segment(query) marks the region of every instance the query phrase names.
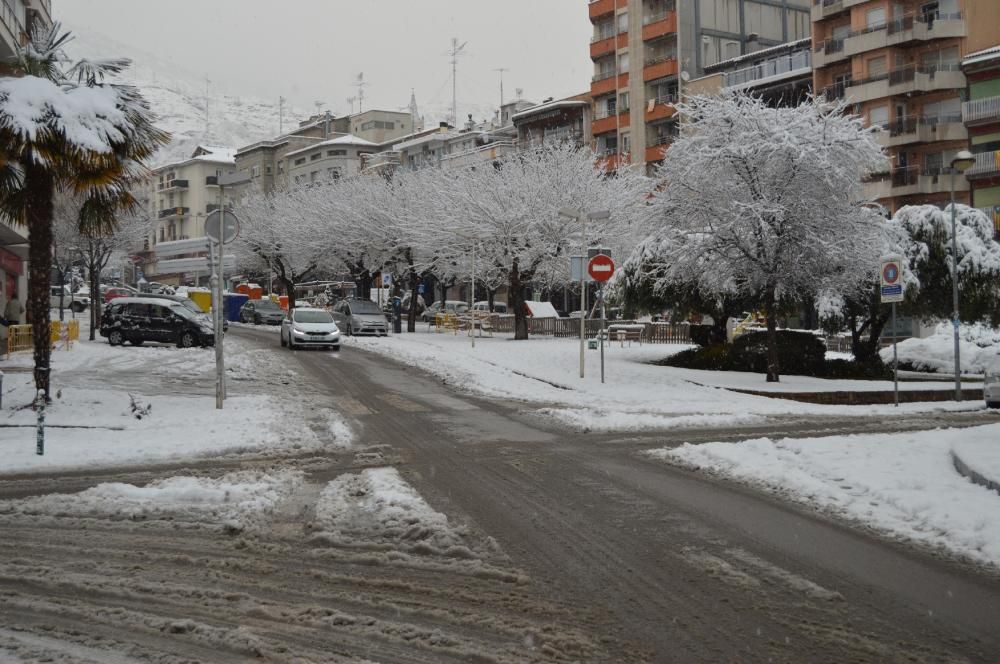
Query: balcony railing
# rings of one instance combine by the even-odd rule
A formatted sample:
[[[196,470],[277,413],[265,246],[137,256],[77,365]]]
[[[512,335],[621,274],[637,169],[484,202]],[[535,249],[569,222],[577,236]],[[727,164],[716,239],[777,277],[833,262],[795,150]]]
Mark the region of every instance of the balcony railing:
[[[920,116],[913,115],[900,118],[879,125],[893,137],[917,132],[918,128],[922,126],[933,127],[944,124],[959,124],[962,120],[961,116],[957,114],[940,114],[931,116],[926,115]]]
[[[912,186],[917,184],[921,171],[919,167],[910,167],[892,170],[891,178],[892,186],[897,187]]]
[[[603,71],[596,74],[592,77],[592,82],[596,83],[597,82],[609,79],[615,77],[616,73],[613,70],[609,71]]]
[[[679,100],[677,92],[669,92],[656,95],[655,100],[655,105],[669,105],[676,104]]]
[[[965,172],[965,176],[971,178],[981,176],[993,176],[1000,173],[1000,150],[974,154],[975,164]]]
[[[186,215],[190,213],[190,208],[186,207],[171,207],[159,211],[159,218],[163,218],[173,216],[181,216]]]
[[[655,53],[646,58],[644,62],[644,66],[649,66],[670,60],[676,59],[676,51],[672,50],[657,54]]]
[[[648,144],[651,146],[658,146],[670,144],[676,140],[678,134],[664,134],[652,137]]]
[[[966,123],[987,120],[1000,120],[1000,95],[971,101],[964,102],[962,108],[962,115],[963,119]]]
[[[649,13],[643,16],[643,25],[649,25],[665,19],[669,13],[676,11],[676,6],[674,2],[666,2],[664,3],[660,3]]]
[[[618,35],[627,32],[627,30],[617,30],[613,27],[608,29],[601,29],[592,37],[591,42],[592,44],[612,38]]]
[[[724,87],[732,87],[746,84],[750,82],[796,71],[811,68],[811,52],[808,48],[767,60],[747,68],[725,73],[724,78]]]
[[[188,188],[189,185],[189,181],[185,179],[175,179],[166,181],[163,185],[159,187],[159,191],[175,188]]]
[[[609,117],[613,117],[614,115],[618,114],[615,108],[611,108],[603,107],[595,110],[593,119],[598,120],[605,119]]]
[[[829,101],[843,99],[846,95],[846,88],[851,85],[851,79],[847,79],[846,81],[835,83],[824,88],[824,94]]]

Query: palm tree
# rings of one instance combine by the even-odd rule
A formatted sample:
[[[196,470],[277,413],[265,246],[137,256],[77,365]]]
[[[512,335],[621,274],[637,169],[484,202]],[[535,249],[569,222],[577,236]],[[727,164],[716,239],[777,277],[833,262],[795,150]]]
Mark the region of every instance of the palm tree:
[[[149,174],[144,164],[170,136],[153,125],[154,115],[136,87],[105,82],[107,76],[121,72],[131,63],[126,59],[82,60],[65,69],[63,48],[70,38],[57,22],[49,28],[37,27],[27,48],[19,49],[14,67],[19,76],[0,79],[0,214],[29,230],[29,264],[28,309],[32,318],[35,387],[49,397],[50,343],[49,302],[53,236],[53,199],[57,190],[69,191],[83,199],[79,217],[81,230],[96,235],[114,230],[117,212],[136,207],[129,188]]]

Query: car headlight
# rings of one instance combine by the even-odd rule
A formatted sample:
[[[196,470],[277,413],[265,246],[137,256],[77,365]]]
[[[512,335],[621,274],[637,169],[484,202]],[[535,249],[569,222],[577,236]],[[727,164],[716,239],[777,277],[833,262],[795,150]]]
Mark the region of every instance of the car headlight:
[[[297,336],[305,336],[306,334],[304,331],[294,327],[292,329],[292,333]]]

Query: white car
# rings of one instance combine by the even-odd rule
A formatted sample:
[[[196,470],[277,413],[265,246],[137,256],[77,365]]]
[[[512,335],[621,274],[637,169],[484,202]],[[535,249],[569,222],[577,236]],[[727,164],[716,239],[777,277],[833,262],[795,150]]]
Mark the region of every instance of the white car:
[[[77,313],[84,311],[90,304],[90,300],[89,295],[73,294],[68,290],[61,286],[51,286],[50,295],[50,308],[58,309],[61,301],[63,309],[69,309]]]
[[[296,307],[282,320],[280,331],[280,343],[282,347],[287,347],[292,350],[300,347],[313,346],[325,346],[338,351],[340,347],[340,331],[330,313],[323,309],[300,307]]]
[[[984,397],[987,407],[992,408],[1000,408],[1000,365],[996,365],[986,371],[984,381]]]

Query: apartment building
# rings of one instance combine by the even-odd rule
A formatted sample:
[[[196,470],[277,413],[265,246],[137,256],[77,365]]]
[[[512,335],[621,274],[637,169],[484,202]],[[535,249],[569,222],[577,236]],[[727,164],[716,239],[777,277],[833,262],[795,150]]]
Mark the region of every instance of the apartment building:
[[[652,165],[660,161],[677,131],[674,105],[686,81],[703,76],[706,67],[755,51],[810,36],[809,0],[689,0],[679,3],[674,0],[591,0],[587,8],[595,31],[589,48],[595,71],[590,91],[594,102],[592,126],[594,149],[611,169],[625,163]]]
[[[724,91],[737,91],[760,97],[773,107],[801,104],[812,91],[813,73],[811,64],[812,46],[810,38],[805,38],[719,62],[705,67],[706,75],[689,83],[685,89],[688,94],[713,94]]]
[[[880,139],[890,155],[886,173],[876,176],[866,185],[867,195],[879,201],[891,213],[906,204],[947,204],[952,186],[947,175],[953,155],[967,146],[969,133],[962,121],[961,104],[968,83],[961,67],[962,54],[995,45],[1000,21],[1000,1],[985,0],[813,0],[814,88],[832,98],[844,98],[853,104],[852,110],[871,124],[886,129]],[[956,200],[969,203],[969,184],[960,176],[956,180]]]
[[[517,149],[525,149],[570,143],[577,146],[589,145],[591,133],[591,110],[592,100],[588,92],[560,100],[549,100],[511,115],[511,121],[517,132]]]
[[[149,214],[154,221],[150,240],[141,253],[147,278],[170,284],[183,284],[185,274],[173,268],[175,252],[168,252],[169,260],[156,254],[158,244],[205,237],[205,221],[208,214],[220,208],[219,176],[236,172],[233,148],[203,145],[197,147],[189,159],[162,166],[154,170],[146,192],[149,202]],[[226,189],[224,205],[229,205],[234,199],[234,192]]]
[[[288,181],[294,185],[313,184],[318,182],[335,180],[356,175],[361,172],[363,156],[377,153],[380,145],[350,134],[345,134],[286,153],[283,158],[283,171],[287,172]]]
[[[971,205],[979,208],[993,220],[996,237],[1000,238],[1000,44],[987,49],[971,53],[962,61],[962,69],[968,81],[967,101],[962,104],[962,118],[969,135],[970,149],[975,156],[977,163],[964,174],[970,185]]]

